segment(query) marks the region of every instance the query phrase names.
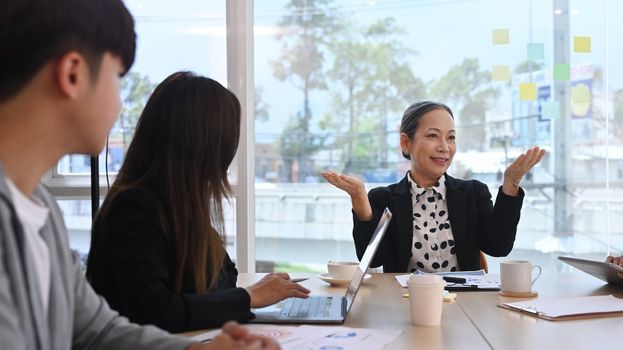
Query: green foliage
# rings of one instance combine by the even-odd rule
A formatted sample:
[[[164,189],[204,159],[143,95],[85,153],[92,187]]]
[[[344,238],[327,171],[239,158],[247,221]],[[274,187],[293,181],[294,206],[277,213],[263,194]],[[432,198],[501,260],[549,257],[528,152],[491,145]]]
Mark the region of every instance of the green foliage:
[[[123,131],[123,138],[124,148],[127,148],[131,139],[138,120],[146,104],[149,97],[155,88],[156,84],[152,83],[147,76],[143,76],[139,73],[135,72],[130,72],[121,80],[120,89],[123,102],[118,123],[119,128]]]
[[[303,176],[311,174],[310,156],[324,145],[339,152],[341,158],[338,170],[349,173],[388,167],[388,156],[395,145],[388,145],[388,133],[393,132],[405,108],[424,97],[430,97],[450,105],[454,110],[461,136],[459,142],[463,149],[482,149],[485,136],[484,120],[486,111],[499,95],[499,89],[491,86],[491,73],[480,69],[478,59],[468,58],[458,65],[451,67],[445,75],[427,85],[413,73],[410,62],[417,53],[403,37],[404,31],[393,18],[385,18],[363,28],[338,12],[332,0],[292,0],[286,5],[287,13],[279,23],[282,30],[276,37],[281,43],[280,55],[272,62],[274,76],[283,81],[288,81],[302,93],[303,101],[300,110],[293,114],[279,141],[280,150],[286,164],[287,177],[293,182],[293,176],[289,172],[295,159]],[[309,131],[314,117],[310,108],[311,91],[329,89],[331,108],[318,122],[319,127],[334,136],[325,140]],[[529,62],[516,69],[533,69],[537,63]]]
[[[522,62],[520,62],[514,69],[514,74],[528,73],[538,71],[543,69],[544,64],[541,62],[536,62],[532,60],[526,60]]]
[[[319,273],[325,271],[322,269],[318,269],[310,267],[306,265],[298,264],[294,264],[283,262],[277,262],[274,268],[274,272],[284,272],[288,273],[295,272],[302,272]]]
[[[268,105],[264,102],[262,97],[263,95],[263,87],[259,86],[255,86],[255,95],[254,99],[255,107],[255,112],[254,116],[255,118],[255,122],[261,121],[263,122],[268,121],[269,117],[268,110]]]
[[[300,170],[300,177],[296,179],[295,174],[290,174],[290,180],[293,182],[298,182],[305,176],[311,175],[312,164],[309,159],[311,154],[317,151],[323,147],[323,139],[309,133],[309,124],[299,115],[290,120],[280,136],[279,143],[281,154],[287,167],[291,167],[295,161]]]
[[[336,138],[334,145],[342,149],[341,172],[359,172],[372,168],[387,167],[388,144],[387,139],[389,117],[402,114],[405,107],[423,96],[425,91],[423,82],[415,77],[407,62],[416,52],[407,47],[399,37],[405,31],[396,25],[393,18],[387,18],[376,22],[365,28],[359,28],[353,23],[346,23],[341,32],[337,33],[331,46],[334,61],[328,75],[336,84],[336,88],[332,90],[334,103],[332,113],[325,116],[322,126],[339,132],[341,136]]]
[[[490,72],[480,69],[478,58],[465,58],[461,64],[451,67],[447,73],[432,84],[430,91],[431,97],[449,105],[454,111],[456,122],[461,129],[457,141],[463,150],[475,149],[483,150],[485,135],[485,114],[488,108],[500,94],[499,88],[490,86],[491,76]]]
[[[280,80],[289,82],[302,93],[303,100],[302,109],[294,115],[292,121],[284,131],[281,137],[280,148],[286,162],[287,176],[291,181],[295,180],[290,171],[294,158],[298,161],[300,172],[303,176],[310,175],[312,171],[309,157],[316,149],[317,142],[310,131],[312,112],[310,108],[310,93],[314,90],[321,90],[326,88],[325,79],[323,68],[324,60],[323,52],[327,45],[327,40],[339,27],[339,16],[332,4],[333,0],[291,0],[286,6],[287,12],[278,24],[282,30],[276,37],[281,43],[281,51],[276,60],[272,61],[274,76]]]

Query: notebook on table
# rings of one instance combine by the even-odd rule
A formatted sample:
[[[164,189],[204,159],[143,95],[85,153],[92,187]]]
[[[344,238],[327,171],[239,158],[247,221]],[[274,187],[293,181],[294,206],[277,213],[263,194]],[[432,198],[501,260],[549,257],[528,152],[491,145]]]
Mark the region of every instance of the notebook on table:
[[[619,273],[623,273],[623,267],[603,261],[599,261],[562,256],[559,256],[558,259],[597,278],[613,285],[623,286],[623,278],[618,275]]]
[[[358,291],[363,281],[366,272],[377,250],[391,220],[392,214],[388,208],[385,208],[380,220],[348,287],[343,296],[311,296],[305,299],[299,298],[289,298],[269,307],[252,310],[257,316],[249,322],[255,323],[276,323],[317,324],[343,323],[347,315],[351,308]]]
[[[610,295],[603,296],[593,296],[547,299],[538,299],[527,301],[500,304],[499,307],[532,315],[544,319],[552,321],[580,319],[615,316],[623,316],[623,300]]]

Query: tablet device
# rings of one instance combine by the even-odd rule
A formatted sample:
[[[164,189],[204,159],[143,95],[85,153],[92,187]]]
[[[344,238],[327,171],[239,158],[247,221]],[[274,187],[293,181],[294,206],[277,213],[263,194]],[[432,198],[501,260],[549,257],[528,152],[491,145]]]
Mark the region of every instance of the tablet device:
[[[559,256],[558,259],[599,279],[611,284],[619,286],[623,286],[623,278],[618,276],[618,272],[623,272],[623,267],[603,261],[599,261],[562,256]]]

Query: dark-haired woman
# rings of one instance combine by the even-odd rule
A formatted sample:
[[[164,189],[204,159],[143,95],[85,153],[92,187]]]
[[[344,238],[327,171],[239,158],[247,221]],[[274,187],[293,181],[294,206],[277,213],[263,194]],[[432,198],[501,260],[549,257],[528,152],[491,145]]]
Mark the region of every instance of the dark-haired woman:
[[[159,85],[149,99],[139,121],[123,165],[95,220],[86,274],[96,291],[105,297],[111,306],[134,322],[155,325],[171,332],[182,332],[196,329],[219,327],[227,320],[246,321],[254,317],[249,309],[270,305],[288,297],[307,297],[309,290],[290,281],[288,274],[271,274],[248,288],[236,288],[237,271],[224,247],[222,202],[230,193],[227,170],[235,155],[239,140],[241,109],[236,96],[214,80],[186,72],[179,72],[170,76]]]
[[[398,183],[373,189],[366,195],[364,183],[357,178],[329,171],[322,174],[327,181],[348,193],[352,200],[354,224],[353,233],[357,254],[360,259],[386,206],[394,213],[393,218],[371,266],[383,266],[384,272],[413,272],[417,270],[431,272],[476,270],[481,268],[480,251],[492,256],[507,256],[513,247],[524,194],[519,184],[523,176],[543,158],[544,151],[536,147],[521,155],[505,170],[503,184],[498,193],[495,205],[491,202],[491,195],[486,185],[476,180],[462,180],[454,178],[446,173],[456,151],[456,133],[452,111],[444,104],[428,101],[412,104],[403,114],[400,130],[400,145],[404,157],[410,160],[411,166],[404,179]]]

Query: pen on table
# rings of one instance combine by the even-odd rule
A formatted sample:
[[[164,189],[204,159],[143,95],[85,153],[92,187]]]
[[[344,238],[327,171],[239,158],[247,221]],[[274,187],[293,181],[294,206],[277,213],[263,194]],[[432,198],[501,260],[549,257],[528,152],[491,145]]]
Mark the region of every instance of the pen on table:
[[[467,282],[466,278],[461,277],[443,276],[443,280],[450,283],[455,283],[464,284]]]
[[[456,282],[454,285],[449,285],[445,287],[447,291],[448,290],[457,290],[476,289],[480,289],[480,285],[459,284],[457,286]]]
[[[297,283],[302,282],[306,280],[308,280],[308,278],[293,278],[289,280],[292,282]]]

